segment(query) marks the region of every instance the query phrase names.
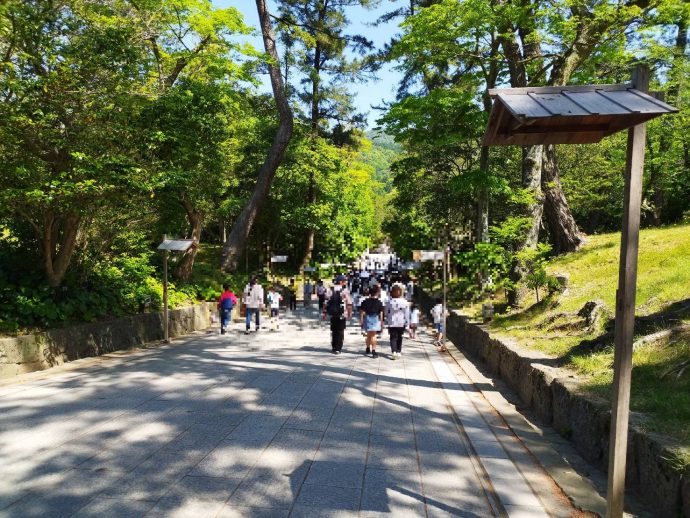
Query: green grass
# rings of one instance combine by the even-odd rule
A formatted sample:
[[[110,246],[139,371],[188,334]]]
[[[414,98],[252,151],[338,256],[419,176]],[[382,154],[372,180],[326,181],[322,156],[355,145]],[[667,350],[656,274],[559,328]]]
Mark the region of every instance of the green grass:
[[[549,273],[568,273],[571,285],[566,293],[535,304],[533,298],[524,309],[496,318],[492,325],[493,332],[511,338],[524,346],[536,349],[559,359],[562,365],[575,371],[583,381],[585,389],[606,398],[610,398],[613,358],[611,332],[613,323],[611,318],[599,330],[587,331],[579,318],[573,315],[589,300],[602,299],[613,316],[618,276],[620,234],[589,236],[585,246],[578,252],[555,258],[548,267]],[[631,402],[632,411],[640,412],[643,426],[651,431],[665,434],[679,440],[683,446],[680,453],[686,464],[690,464],[690,367],[680,377],[676,373],[662,376],[673,366],[690,359],[690,340],[678,339],[667,344],[643,346],[634,353]],[[690,300],[690,225],[641,231],[636,302],[636,316],[656,316],[674,308],[684,301]],[[690,322],[690,311],[674,315],[675,323]],[[603,335],[594,349],[587,344]],[[644,334],[652,333],[655,329],[645,329]]]

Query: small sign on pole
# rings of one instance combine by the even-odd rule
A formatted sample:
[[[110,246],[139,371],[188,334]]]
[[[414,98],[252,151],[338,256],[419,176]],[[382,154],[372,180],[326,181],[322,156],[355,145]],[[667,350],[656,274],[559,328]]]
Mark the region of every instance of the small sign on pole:
[[[302,270],[305,272],[315,272],[316,270],[316,268],[315,267],[307,266]]]
[[[287,262],[287,260],[288,256],[284,255],[280,255],[282,256],[272,256],[271,259],[271,263],[283,263]]]
[[[164,240],[156,249],[163,251],[163,311],[164,315],[163,319],[164,331],[164,339],[165,343],[169,343],[169,332],[168,297],[168,258],[169,252],[186,252],[195,245],[196,247],[194,240],[188,239],[168,239],[164,235]]]
[[[413,259],[415,262],[432,261],[440,261],[444,259],[444,252],[437,250],[413,250]]]
[[[447,281],[448,251],[449,251],[447,246],[445,250],[413,250],[413,262],[434,261],[442,261],[443,271],[443,324],[444,341],[447,334],[446,326],[447,322],[446,316],[447,312]],[[445,344],[442,345],[442,350],[445,350]]]

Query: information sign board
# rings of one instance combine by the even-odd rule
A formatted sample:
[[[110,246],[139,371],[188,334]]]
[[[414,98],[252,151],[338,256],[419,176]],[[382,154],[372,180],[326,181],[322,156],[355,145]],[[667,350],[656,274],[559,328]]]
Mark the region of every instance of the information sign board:
[[[426,261],[439,261],[444,259],[444,255],[443,251],[435,250],[413,250],[413,259],[415,262]]]

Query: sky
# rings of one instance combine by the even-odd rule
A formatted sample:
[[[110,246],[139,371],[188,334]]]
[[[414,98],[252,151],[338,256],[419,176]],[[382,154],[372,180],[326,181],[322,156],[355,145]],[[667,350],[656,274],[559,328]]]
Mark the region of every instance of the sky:
[[[373,128],[381,112],[373,109],[371,105],[380,105],[394,100],[397,87],[401,78],[401,74],[393,69],[392,65],[388,65],[377,73],[378,78],[370,81],[352,85],[352,90],[355,94],[355,104],[359,112],[368,113],[368,129]],[[346,14],[351,22],[351,27],[348,32],[365,36],[375,44],[377,48],[382,48],[398,32],[397,21],[375,27],[369,25],[380,16],[400,6],[400,0],[381,0],[380,5],[373,9],[365,9],[361,7],[352,7],[348,9]],[[256,28],[257,35],[246,38],[258,49],[264,49],[259,29],[259,21],[255,2],[251,0],[213,0],[213,4],[218,7],[235,7],[244,15],[246,24]],[[276,12],[276,1],[268,0],[270,12]],[[271,91],[267,76],[263,83],[262,90]]]

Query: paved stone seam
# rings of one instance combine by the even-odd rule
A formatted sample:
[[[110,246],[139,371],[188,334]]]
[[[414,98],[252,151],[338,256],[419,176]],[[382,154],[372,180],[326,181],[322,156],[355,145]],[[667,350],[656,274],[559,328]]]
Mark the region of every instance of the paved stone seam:
[[[115,360],[107,369],[60,375],[26,386],[23,396],[1,392],[0,403],[0,510],[0,515],[14,516],[181,516],[208,517],[266,516],[301,517],[356,516],[363,518],[385,515],[436,518],[452,516],[484,517],[502,514],[480,476],[486,471],[497,473],[494,488],[504,479],[500,475],[508,468],[497,454],[483,465],[471,457],[473,445],[465,434],[482,421],[478,410],[448,372],[439,376],[425,342],[405,340],[404,356],[392,362],[383,339],[378,360],[363,356],[363,339],[354,326],[348,326],[345,351],[340,357],[329,354],[329,329],[306,320],[295,326],[298,314],[281,322],[281,333],[206,335]],[[516,498],[504,509],[511,516],[537,509]],[[3,411],[12,428],[2,429]],[[59,452],[49,449],[61,443]]]
[[[474,453],[473,457],[478,458],[490,482],[492,491],[497,497],[508,516],[529,516],[533,518],[548,517],[549,514],[518,467],[511,461],[498,464],[490,458],[477,456],[473,443],[487,437],[487,431],[491,442],[496,441],[504,452],[507,460],[510,457],[491,427],[485,420],[471,398],[467,398],[474,410],[470,418],[466,417],[462,409],[458,406],[452,384],[462,388],[462,384],[438,353],[434,354],[427,351],[429,358],[457,416]],[[464,407],[466,413],[469,407]],[[463,390],[463,396],[467,397]]]

